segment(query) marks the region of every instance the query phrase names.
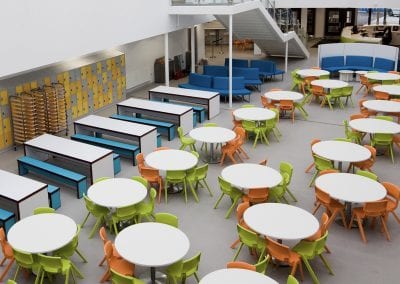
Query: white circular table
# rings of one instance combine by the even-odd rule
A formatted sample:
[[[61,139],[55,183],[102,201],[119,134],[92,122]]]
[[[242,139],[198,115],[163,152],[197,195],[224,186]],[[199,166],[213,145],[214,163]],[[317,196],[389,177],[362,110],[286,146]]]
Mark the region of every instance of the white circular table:
[[[294,240],[303,239],[311,236],[316,233],[319,228],[319,223],[315,216],[303,209],[295,206],[278,203],[264,203],[260,204],[254,205],[245,210],[243,218],[245,222],[251,229],[260,234],[280,240]]]
[[[311,81],[311,85],[319,86],[324,88],[329,89],[342,88],[348,86],[348,83],[340,80],[322,79],[324,80],[315,80]]]
[[[224,143],[232,140],[236,137],[236,133],[229,129],[221,127],[217,127],[211,126],[213,127],[201,127],[193,129],[189,132],[189,136],[198,141],[206,143],[210,143],[210,156],[205,160],[209,163],[218,163],[219,159],[214,155],[214,143]]]
[[[46,253],[54,251],[68,244],[74,237],[77,230],[77,226],[74,220],[67,216],[55,213],[32,215],[21,220],[12,226],[7,235],[8,241],[14,249],[34,254],[41,253]]]
[[[296,73],[300,76],[304,78],[304,77],[308,77],[312,76],[315,77],[319,77],[325,75],[329,75],[330,73],[329,71],[318,69],[300,69],[302,70],[297,70]]]
[[[176,228],[166,224],[151,222],[146,222],[130,226],[122,230],[115,238],[115,247],[119,254],[126,260],[137,265],[148,267],[151,267],[151,279],[152,283],[156,283],[155,278],[155,267],[170,265],[182,259],[187,253],[191,244],[185,233]]]
[[[224,168],[221,173],[221,177],[233,185],[242,189],[257,188],[268,188],[276,186],[282,181],[282,176],[279,172],[274,169],[267,166],[260,165],[251,163],[242,163],[229,166]]]
[[[339,80],[341,80],[347,82],[352,81],[353,79],[353,77],[354,71],[350,70],[341,70],[337,71],[339,72]]]
[[[379,91],[389,93],[390,96],[400,96],[400,85],[377,85],[379,86],[374,86],[373,89],[375,91]]]
[[[372,72],[374,73],[369,73],[365,74],[365,77],[369,78],[368,79],[380,81],[393,80],[398,80],[400,79],[400,75],[396,74],[389,73],[377,72]]]
[[[144,200],[147,194],[147,189],[144,185],[137,181],[131,179],[123,178],[112,178],[103,180],[92,185],[88,190],[88,197],[95,203],[101,206],[112,208],[119,208],[131,205],[136,204]]]
[[[351,128],[360,132],[371,133],[371,134],[378,133],[393,134],[400,133],[400,124],[393,122],[385,120],[380,119],[368,118],[359,118],[361,119],[356,119],[349,121],[349,125]]]
[[[255,284],[278,284],[278,282],[267,276],[263,274],[245,269],[229,268],[231,269],[221,269],[210,273],[205,276],[201,279],[200,284],[223,284],[221,283],[238,284],[248,283]]]
[[[198,163],[198,159],[191,153],[186,151],[180,150],[175,150],[171,149],[169,150],[156,151],[149,154],[145,157],[145,161],[147,165],[156,169],[164,171],[172,171],[187,170],[193,168]]]
[[[265,97],[272,100],[287,100],[298,101],[304,98],[303,94],[299,93],[300,92],[286,91],[271,91],[265,93],[264,96]]]
[[[400,102],[395,101],[383,100],[369,100],[362,102],[363,106],[369,109],[374,110],[380,112],[386,112],[391,113],[400,112]]]
[[[245,120],[258,121],[262,121],[269,120],[275,118],[276,114],[272,111],[268,109],[256,107],[251,107],[253,108],[242,108],[236,109],[233,113],[233,114],[237,120]]]
[[[342,170],[342,162],[357,162],[364,161],[370,158],[371,154],[367,148],[357,144],[349,142],[341,141],[320,141],[322,142],[315,143],[312,147],[312,152],[322,157],[330,160],[339,162],[339,169]]]
[[[356,72],[355,70],[356,76],[356,81],[360,82],[361,78],[360,80],[360,75],[364,75],[368,73],[368,71],[357,70]]]

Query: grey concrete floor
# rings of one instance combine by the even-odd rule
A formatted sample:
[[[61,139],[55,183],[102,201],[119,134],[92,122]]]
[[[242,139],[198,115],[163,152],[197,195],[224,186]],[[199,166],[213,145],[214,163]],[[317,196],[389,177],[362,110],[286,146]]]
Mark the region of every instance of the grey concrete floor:
[[[398,283],[398,275],[396,270],[400,261],[400,225],[390,216],[388,226],[392,239],[388,242],[378,229],[373,230],[366,228],[368,244],[362,243],[358,229],[347,230],[334,222],[329,231],[328,245],[332,253],[326,256],[335,274],[330,276],[318,258],[311,263],[322,283]],[[344,136],[343,119],[348,119],[350,114],[357,113],[359,108],[347,106],[344,110],[336,108],[332,111],[313,102],[305,107],[310,115],[306,122],[297,112],[294,125],[290,119],[280,119],[279,126],[283,135],[279,144],[272,136],[269,146],[258,144],[254,150],[250,141],[244,146],[250,157],[249,162],[257,162],[267,157],[269,166],[278,169],[280,161],[288,161],[294,165],[294,174],[291,189],[300,201],[292,204],[311,211],[313,207],[314,191],[307,186],[312,175],[304,173],[305,168],[311,163],[310,142],[313,138],[328,139]],[[224,216],[230,204],[229,198],[224,198],[217,209],[212,208],[220,193],[217,178],[223,168],[218,165],[210,165],[207,179],[214,193],[214,197],[210,197],[206,191],[199,191],[200,202],[196,204],[191,195],[186,205],[181,194],[169,195],[169,201],[167,205],[163,202],[156,204],[155,212],[169,212],[178,215],[180,229],[186,233],[191,243],[187,258],[199,251],[202,252],[199,274],[201,278],[210,272],[224,267],[233,257],[235,250],[230,249],[230,244],[237,238],[236,229],[236,219],[233,213],[230,219],[225,219]],[[90,218],[81,233],[79,247],[89,262],[84,264],[74,255],[72,259],[85,275],[85,279],[79,279],[77,283],[98,283],[106,267],[99,267],[98,262],[102,259],[103,253],[102,243],[98,235],[89,241],[88,235],[95,222],[94,218]],[[87,212],[83,200],[76,199],[74,191],[68,188],[62,188],[62,206],[57,212],[70,216],[78,223],[82,222]],[[400,185],[399,165],[400,161],[400,150],[395,148],[396,163],[392,164],[388,156],[379,156],[373,169],[381,181],[389,181]],[[307,60],[289,60],[289,71],[283,80],[277,79],[263,84],[261,94],[271,88],[290,89],[290,70],[316,65],[316,49],[311,49],[311,58]],[[17,173],[16,158],[24,154],[21,148],[16,151],[10,150],[0,155],[0,168]],[[232,128],[230,110],[227,104],[221,103],[221,113],[211,121],[225,127]],[[266,274],[284,284],[290,269],[284,267],[277,269],[270,266]],[[130,177],[138,174],[137,167],[132,167],[130,161],[122,159],[122,171],[117,177]],[[243,249],[239,256],[238,260],[254,263],[255,259],[249,254],[247,249]],[[148,90],[155,85],[151,85],[128,95],[143,98]],[[168,141],[163,139],[163,146],[178,148],[180,140]],[[221,64],[227,52],[225,48],[225,54],[217,54],[218,58],[209,61],[209,64]],[[114,106],[96,113],[105,116],[115,113],[116,109]],[[258,91],[251,95],[251,103],[261,105]],[[250,52],[235,52],[235,57],[254,58]],[[148,274],[148,268],[136,266],[136,275]],[[26,280],[21,273],[18,279],[18,283],[33,283],[33,276]],[[305,269],[305,283],[311,283],[311,279]],[[353,94],[353,99],[356,105],[361,96]],[[234,101],[233,110],[243,103]],[[54,283],[63,283],[63,278],[59,277]],[[273,59],[278,61],[281,68],[283,68],[283,60]],[[195,283],[195,279],[188,279],[187,283]],[[15,266],[9,273],[10,278],[15,270]],[[279,216],[265,216],[265,218],[279,218]],[[177,85],[178,81],[171,81],[171,85]],[[354,87],[358,88],[359,84],[354,81]],[[285,243],[291,246],[295,243]],[[322,212],[318,212],[318,218]]]

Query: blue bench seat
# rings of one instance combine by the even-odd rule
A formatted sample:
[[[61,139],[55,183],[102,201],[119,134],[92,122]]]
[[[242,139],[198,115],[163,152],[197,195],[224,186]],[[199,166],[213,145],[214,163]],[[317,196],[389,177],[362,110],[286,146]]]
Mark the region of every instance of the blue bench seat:
[[[53,185],[48,184],[47,190],[48,192],[49,206],[54,209],[57,209],[61,207],[60,188],[60,187]]]
[[[33,158],[28,156],[24,156],[19,158],[18,159],[18,169],[20,175],[24,175],[31,171],[44,176],[47,178],[63,183],[67,185],[75,187],[77,191],[77,197],[82,198],[83,194],[87,192],[87,177],[78,173],[71,171],[49,163],[39,160]]]
[[[0,208],[0,217],[1,227],[3,227],[6,234],[6,236],[9,230],[15,223],[15,215],[14,213]]]
[[[98,137],[91,136],[80,134],[71,135],[71,139],[93,145],[98,146],[109,149],[118,154],[124,157],[132,158],[132,162],[135,167],[136,164],[136,160],[135,158],[138,153],[140,153],[140,150],[138,146],[117,141],[115,141]]]
[[[137,123],[144,124],[156,127],[158,132],[162,134],[167,136],[169,141],[173,140],[175,137],[175,125],[171,123],[150,119],[134,117],[134,116],[121,115],[117,114],[114,114],[110,116],[110,118]]]
[[[196,115],[198,122],[203,123],[205,120],[206,109],[202,106],[193,105],[189,105],[181,103],[174,102],[173,104],[182,105],[182,106],[191,107]],[[170,101],[167,99],[163,99],[165,100],[163,101],[168,103]],[[196,125],[195,123],[194,126]]]

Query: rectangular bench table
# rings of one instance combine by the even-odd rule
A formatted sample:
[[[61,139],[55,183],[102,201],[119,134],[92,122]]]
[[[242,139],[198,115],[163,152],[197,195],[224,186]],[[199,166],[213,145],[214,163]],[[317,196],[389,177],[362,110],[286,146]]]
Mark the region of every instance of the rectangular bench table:
[[[218,92],[203,91],[199,90],[178,88],[174,87],[163,86],[159,86],[148,91],[148,98],[151,100],[157,99],[162,100],[166,99],[176,101],[182,102],[186,102],[200,105],[206,108],[208,115],[208,119],[214,117],[219,114],[220,110],[220,96]]]
[[[136,123],[123,121],[100,116],[94,115],[90,115],[74,122],[74,130],[76,134],[82,134],[92,136],[98,136],[98,134],[104,134],[106,135],[124,139],[131,142],[135,142],[139,145],[140,152],[146,155],[154,151],[157,146],[157,127]]]
[[[6,210],[14,213],[17,220],[27,217],[33,214],[33,210],[37,207],[49,207],[47,184],[17,175],[6,171],[0,170],[0,207]]]
[[[117,112],[118,114],[131,116],[135,113],[137,117],[141,117],[141,115],[147,116],[152,118],[170,122],[182,127],[184,134],[187,134],[193,127],[193,109],[190,107],[159,102],[147,100],[131,98],[117,104]]]
[[[92,184],[95,179],[102,177],[114,177],[113,160],[113,152],[107,149],[95,146],[48,134],[44,134],[24,143],[24,151],[25,155],[35,158],[39,160],[45,161],[52,157],[63,161],[62,167],[82,174],[88,177],[89,184]],[[71,164],[67,162],[71,160]],[[80,167],[76,167],[77,163]]]

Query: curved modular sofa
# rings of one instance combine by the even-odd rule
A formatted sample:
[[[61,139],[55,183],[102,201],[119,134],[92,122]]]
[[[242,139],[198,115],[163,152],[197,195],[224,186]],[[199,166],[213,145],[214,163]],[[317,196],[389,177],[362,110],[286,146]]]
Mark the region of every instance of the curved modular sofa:
[[[395,61],[383,58],[378,57],[362,56],[349,55],[347,56],[337,56],[323,57],[321,60],[321,68],[328,71],[332,72],[336,72],[340,70],[367,71],[374,71],[385,72],[389,71],[394,70],[395,66]]]

